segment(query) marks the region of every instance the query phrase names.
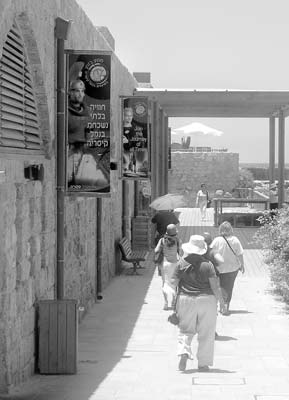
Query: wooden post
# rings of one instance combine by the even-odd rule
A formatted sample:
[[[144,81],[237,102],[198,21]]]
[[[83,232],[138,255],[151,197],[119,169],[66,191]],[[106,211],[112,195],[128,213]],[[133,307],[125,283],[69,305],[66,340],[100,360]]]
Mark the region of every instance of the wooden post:
[[[274,182],[275,182],[275,117],[270,117],[269,122],[269,182],[270,184]]]
[[[159,113],[159,121],[158,142],[158,159],[159,165],[157,173],[158,173],[159,183],[159,191],[158,195],[160,196],[164,194],[164,184],[163,177],[164,173],[163,169],[164,165],[164,151],[163,147],[164,129],[164,112],[162,108],[160,108]]]
[[[278,146],[278,208],[281,208],[284,201],[284,181],[285,173],[284,175],[285,167],[285,121],[283,112],[281,110],[279,117],[279,125]]]
[[[165,115],[165,119],[164,136],[164,193],[167,193],[168,191],[168,154],[169,144],[168,146],[169,140],[169,134],[168,121],[168,117],[169,116]]]
[[[158,154],[158,146],[159,124],[159,108],[158,104],[155,100],[153,103],[152,128],[151,150],[152,170],[152,200],[154,200],[159,194],[159,187],[158,189],[159,184],[158,169],[159,165]]]

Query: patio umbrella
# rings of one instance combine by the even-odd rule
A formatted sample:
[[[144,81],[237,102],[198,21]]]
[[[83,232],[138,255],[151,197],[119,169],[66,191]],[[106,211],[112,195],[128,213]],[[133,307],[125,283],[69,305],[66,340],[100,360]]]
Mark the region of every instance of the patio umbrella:
[[[223,132],[198,122],[194,122],[180,128],[174,129],[174,132],[181,132],[188,135],[193,134],[200,133],[200,134],[216,136],[220,136],[224,133]]]
[[[153,201],[150,205],[150,207],[154,209],[159,211],[162,210],[170,210],[181,207],[186,207],[187,203],[183,195],[171,193],[167,194],[159,197],[154,200]]]

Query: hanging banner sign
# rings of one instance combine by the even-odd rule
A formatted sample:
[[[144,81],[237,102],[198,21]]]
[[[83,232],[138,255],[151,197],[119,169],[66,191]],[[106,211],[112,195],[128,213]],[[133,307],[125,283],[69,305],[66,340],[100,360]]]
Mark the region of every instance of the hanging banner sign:
[[[133,97],[128,97],[122,98],[122,148],[122,177],[126,179],[145,179],[149,177],[150,170],[149,155],[149,142],[148,125],[149,121],[148,104],[148,99],[145,97]]]
[[[67,187],[67,192],[77,192],[78,194],[92,192],[96,194],[110,192],[110,100],[111,78],[111,53],[98,51],[81,51],[67,50],[67,105],[66,109],[67,113],[67,161],[66,165]]]

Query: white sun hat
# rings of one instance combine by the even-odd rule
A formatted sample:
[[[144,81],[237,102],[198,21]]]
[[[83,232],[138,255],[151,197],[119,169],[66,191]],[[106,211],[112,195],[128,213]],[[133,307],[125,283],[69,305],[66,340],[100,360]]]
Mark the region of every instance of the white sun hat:
[[[189,240],[189,242],[183,244],[182,247],[183,250],[187,255],[191,254],[204,255],[207,251],[207,245],[203,236],[199,235],[192,235]]]

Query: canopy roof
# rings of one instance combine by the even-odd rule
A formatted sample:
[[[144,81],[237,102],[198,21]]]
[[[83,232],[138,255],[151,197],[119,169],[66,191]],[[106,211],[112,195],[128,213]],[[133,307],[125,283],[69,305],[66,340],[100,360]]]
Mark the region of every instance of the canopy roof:
[[[278,116],[282,111],[285,118],[289,113],[289,91],[270,91],[209,89],[169,89],[147,88],[140,87],[135,89],[134,96],[145,96],[152,100],[158,101],[158,102],[168,117],[194,117],[247,118],[262,118],[274,116]]]

